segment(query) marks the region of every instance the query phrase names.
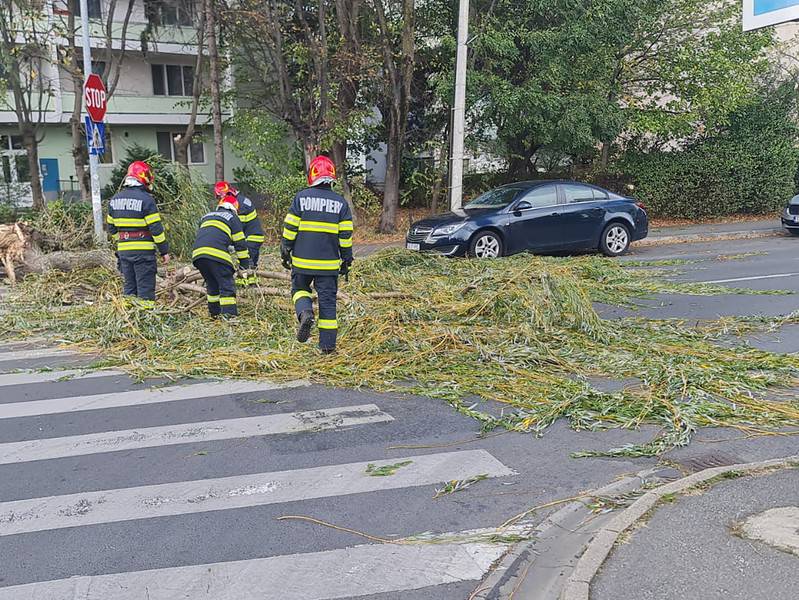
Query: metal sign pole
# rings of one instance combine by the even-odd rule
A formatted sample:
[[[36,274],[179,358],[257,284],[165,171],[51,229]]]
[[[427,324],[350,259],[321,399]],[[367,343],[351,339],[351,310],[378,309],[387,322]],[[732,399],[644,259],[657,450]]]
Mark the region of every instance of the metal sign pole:
[[[89,152],[89,162],[91,185],[92,206],[94,226],[95,243],[99,246],[105,245],[107,240],[103,230],[101,201],[99,177],[99,157],[95,154]],[[89,20],[88,0],[80,0],[81,20],[83,52],[83,60],[84,82],[92,72]]]
[[[454,211],[462,208],[462,200],[463,190],[462,186],[464,155],[466,82],[467,68],[467,50],[469,7],[469,0],[460,0],[457,40],[455,93],[453,109],[451,154],[450,167],[450,208]]]

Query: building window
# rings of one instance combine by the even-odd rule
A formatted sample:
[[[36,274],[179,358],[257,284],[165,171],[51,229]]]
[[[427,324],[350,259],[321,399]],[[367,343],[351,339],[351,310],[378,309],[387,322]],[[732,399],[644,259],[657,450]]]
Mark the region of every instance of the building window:
[[[151,67],[154,95],[185,96],[193,96],[194,67],[189,66],[153,64]]]
[[[101,0],[87,0],[89,19],[98,19],[102,18],[101,4]],[[76,16],[81,16],[81,11],[80,0],[74,0],[75,10]]]
[[[15,150],[23,150],[24,148],[22,138],[22,136],[18,135],[0,135],[0,151]]]
[[[165,0],[160,8],[160,21],[162,25],[185,26],[190,26],[194,23],[195,9],[194,0]]]
[[[157,148],[159,153],[169,160],[176,160],[175,138],[181,134],[181,132],[162,132],[156,132],[157,140]],[[188,149],[188,160],[190,164],[201,164],[205,163],[204,143],[194,135]]]

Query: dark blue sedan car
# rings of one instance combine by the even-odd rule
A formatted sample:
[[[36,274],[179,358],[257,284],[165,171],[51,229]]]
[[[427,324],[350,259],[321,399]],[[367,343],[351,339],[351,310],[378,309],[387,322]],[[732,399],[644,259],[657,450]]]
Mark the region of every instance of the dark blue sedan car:
[[[598,187],[571,181],[542,180],[508,184],[489,191],[467,204],[461,211],[438,215],[413,223],[406,237],[406,247],[411,250],[430,251],[449,256],[471,256],[481,258],[493,258],[524,252],[539,252],[544,253],[565,251],[598,250],[609,256],[619,256],[627,251],[631,242],[646,238],[648,231],[648,219],[643,205],[635,200],[618,195]]]

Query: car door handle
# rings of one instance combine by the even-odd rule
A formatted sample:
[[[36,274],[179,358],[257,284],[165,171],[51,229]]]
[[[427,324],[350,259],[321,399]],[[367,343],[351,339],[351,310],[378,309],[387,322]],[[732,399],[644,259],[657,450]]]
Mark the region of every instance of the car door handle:
[[[558,212],[552,212],[550,216],[560,216],[560,213]]]

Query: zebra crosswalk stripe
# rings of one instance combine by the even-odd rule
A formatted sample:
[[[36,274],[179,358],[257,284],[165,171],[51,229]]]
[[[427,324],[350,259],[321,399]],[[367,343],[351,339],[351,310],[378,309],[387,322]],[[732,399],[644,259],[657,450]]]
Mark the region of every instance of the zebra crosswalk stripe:
[[[0,600],[112,600],[175,600],[180,599],[203,600],[328,600],[425,588],[450,583],[480,580],[490,567],[507,549],[507,545],[483,543],[402,545],[390,544],[364,545],[313,553],[286,555],[255,559],[94,576],[87,576],[0,588]]]
[[[82,380],[95,378],[124,376],[125,372],[112,370],[102,371],[85,371],[77,369],[71,370],[41,371],[28,371],[5,374],[0,374],[0,387],[8,386],[58,382],[64,380]]]
[[[485,450],[469,450],[407,457],[390,460],[350,463],[302,469],[107,490],[29,499],[0,503],[0,536],[71,527],[239,508],[435,484],[446,480],[465,479],[483,474],[492,477],[512,475],[511,471]],[[366,472],[370,462],[378,466],[408,462],[391,476],[371,476]]]
[[[320,410],[184,424],[117,431],[65,437],[31,440],[0,444],[0,464],[8,464],[144,448],[270,435],[318,431],[372,423],[393,421],[392,417],[383,412],[374,404]]]
[[[83,396],[0,404],[0,419],[24,417],[133,406],[218,396],[228,396],[242,393],[266,391],[310,385],[307,381],[297,381],[278,384],[269,382],[245,381],[220,381],[215,382],[139,390]]]
[[[46,349],[36,349],[14,350],[4,352],[0,351],[0,362],[13,361],[18,360],[63,357],[78,357],[82,355],[62,349],[44,348]]]

